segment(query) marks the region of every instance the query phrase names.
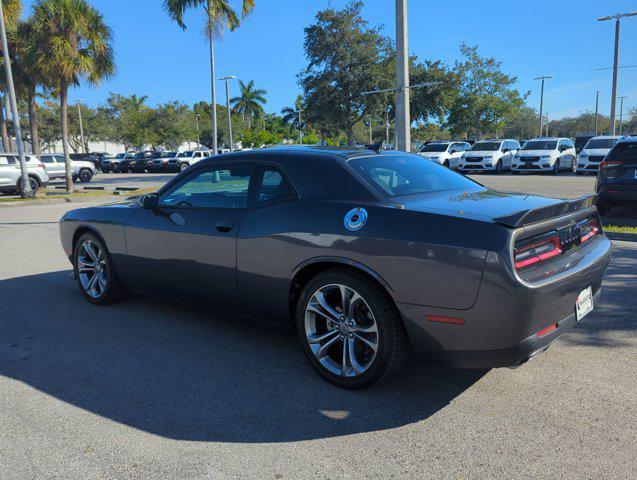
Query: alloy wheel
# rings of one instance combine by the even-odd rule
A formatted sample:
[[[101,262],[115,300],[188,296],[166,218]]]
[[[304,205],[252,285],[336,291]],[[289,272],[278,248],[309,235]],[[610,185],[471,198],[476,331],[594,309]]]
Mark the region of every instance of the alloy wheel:
[[[379,346],[378,327],[372,311],[363,297],[353,289],[343,284],[328,284],[316,290],[306,305],[304,318],[305,334],[311,350],[315,357],[323,367],[333,374],[342,377],[357,377],[369,369],[376,357]]]
[[[92,240],[86,240],[81,244],[77,257],[77,271],[81,285],[85,292],[92,298],[97,299],[103,296],[106,290],[108,278],[106,260],[104,253],[98,244]]]

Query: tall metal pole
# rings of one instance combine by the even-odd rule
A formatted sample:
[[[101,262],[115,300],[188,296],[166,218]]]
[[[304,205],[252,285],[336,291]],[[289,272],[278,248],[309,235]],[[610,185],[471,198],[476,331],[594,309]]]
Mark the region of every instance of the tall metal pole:
[[[620,106],[619,125],[619,130],[618,134],[620,135],[622,134],[623,126],[622,127],[623,121],[623,103],[624,99],[629,97],[623,96],[618,97],[620,100]]]
[[[200,149],[200,137],[199,120],[199,116],[197,113],[195,116],[196,123],[197,139],[197,148]]]
[[[215,75],[214,52],[214,43],[213,38],[214,34],[213,29],[213,17],[214,9],[209,0],[207,2],[207,8],[206,12],[208,16],[208,28],[210,57],[211,77],[211,95],[212,117],[212,145],[213,155],[217,155],[218,151],[217,140],[217,121],[216,102]]]
[[[614,54],[613,70],[611,102],[611,106],[610,119],[612,135],[615,135],[616,131],[616,102],[617,86],[618,64],[619,43],[620,25],[620,21],[618,17],[616,20],[615,31]]]
[[[628,12],[599,18],[596,20],[601,21],[615,20],[614,58],[613,67],[612,92],[611,101],[610,123],[612,135],[616,135],[616,105],[618,64],[619,46],[620,24],[620,19],[624,17],[628,17],[637,15],[637,12]]]
[[[369,143],[371,144],[373,143],[372,130],[372,121],[370,117],[369,122]]]
[[[539,134],[540,138],[542,136],[543,124],[543,108],[544,88],[545,80],[553,78],[552,76],[540,76],[542,77],[537,77],[533,79],[536,80],[541,80],[541,96],[540,100],[539,123]]]
[[[225,81],[226,102],[227,118],[227,126],[229,143],[229,147],[230,151],[233,151],[233,138],[231,120],[231,116],[229,100],[229,90],[228,81],[237,77],[233,75],[227,75],[218,79]]]
[[[396,150],[411,151],[410,123],[409,86],[408,36],[407,7],[407,0],[396,0],[396,80],[397,84],[395,129],[396,133]]]
[[[389,133],[390,129],[389,116],[389,111],[390,110],[386,109],[386,126],[385,124],[386,130],[386,145],[389,145],[390,137]]]
[[[79,120],[80,133],[82,146],[84,153],[88,153],[85,142],[83,126],[82,119],[80,104],[81,101],[83,101],[82,99],[78,99],[76,103],[77,103],[78,114]]]
[[[20,118],[18,110],[9,53],[5,25],[2,3],[0,0],[0,34],[2,43],[5,71],[14,126],[14,132],[16,140],[18,152],[21,174],[21,196],[24,198],[33,197],[34,193],[30,186],[27,169],[23,142],[20,124]]]
[[[595,114],[595,116],[594,129],[595,135],[598,135],[598,117],[599,97],[599,91],[600,90],[596,91]]]

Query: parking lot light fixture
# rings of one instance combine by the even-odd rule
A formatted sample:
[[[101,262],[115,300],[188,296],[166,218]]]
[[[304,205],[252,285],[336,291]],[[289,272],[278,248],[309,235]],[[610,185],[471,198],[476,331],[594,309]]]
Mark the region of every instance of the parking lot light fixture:
[[[596,91],[595,111],[594,129],[595,135],[598,135],[598,121],[599,101],[599,90]]]
[[[21,174],[21,196],[24,198],[34,197],[34,193],[30,185],[27,169],[19,116],[9,53],[7,40],[2,2],[0,2],[0,34],[2,45],[6,82],[9,93],[9,97],[13,121],[14,131],[18,152]]]
[[[541,80],[541,96],[540,100],[539,123],[539,134],[540,138],[542,136],[543,118],[543,108],[544,88],[545,80],[555,78],[552,76],[542,76],[534,78],[534,80]]]
[[[637,11],[634,12],[620,13],[613,15],[598,18],[597,21],[606,21],[615,20],[615,28],[614,51],[612,86],[610,119],[612,136],[616,134],[616,107],[617,85],[617,74],[618,68],[619,46],[620,24],[620,19],[624,17],[637,16]]]
[[[233,137],[232,132],[231,117],[229,101],[229,90],[228,81],[237,78],[233,75],[230,75],[219,78],[219,80],[225,81],[226,98],[227,118],[227,124],[229,144],[229,149],[232,153],[233,149]]]

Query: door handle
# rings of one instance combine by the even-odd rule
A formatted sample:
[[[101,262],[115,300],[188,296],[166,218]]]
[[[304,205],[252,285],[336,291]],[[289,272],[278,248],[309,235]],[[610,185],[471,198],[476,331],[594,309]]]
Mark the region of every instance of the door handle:
[[[230,222],[217,222],[216,227],[218,231],[223,232],[229,232],[234,227],[234,223]]]

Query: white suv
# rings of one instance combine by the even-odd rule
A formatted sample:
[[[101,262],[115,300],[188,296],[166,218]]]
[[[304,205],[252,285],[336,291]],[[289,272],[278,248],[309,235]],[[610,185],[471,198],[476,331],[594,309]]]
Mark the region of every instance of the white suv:
[[[21,170],[17,154],[0,153],[0,193],[7,194],[15,194],[19,192],[21,181]],[[25,155],[26,162],[30,185],[35,193],[40,187],[44,187],[48,185],[49,179],[44,165],[34,155]]]
[[[40,159],[44,164],[48,175],[50,179],[65,178],[66,174],[66,168],[64,155],[58,154],[40,154]],[[95,173],[96,169],[95,164],[89,161],[71,160],[71,164],[73,179],[74,182],[78,180],[82,182],[90,182]]]
[[[165,165],[165,170],[169,172],[176,172],[183,171],[191,165],[199,161],[212,156],[212,151],[204,150],[190,150],[178,153],[175,158],[168,159]]]
[[[499,174],[506,169],[511,169],[512,161],[514,156],[520,149],[520,145],[516,140],[508,139],[496,139],[476,142],[462,157],[459,164],[459,170],[463,172],[476,171],[494,171]]]
[[[459,164],[460,159],[465,152],[471,148],[470,144],[466,142],[440,141],[432,142],[425,145],[418,151],[418,155],[446,166],[453,169],[457,169]]]
[[[596,174],[598,172],[600,163],[601,163],[612,148],[622,136],[597,136],[590,139],[586,144],[580,153],[577,158],[577,168],[576,173],[579,174],[592,173]]]
[[[576,155],[574,143],[570,138],[538,138],[530,140],[524,146],[514,157],[512,167],[512,172],[516,174],[522,172],[547,172],[556,174],[561,170],[574,170],[576,159]]]

